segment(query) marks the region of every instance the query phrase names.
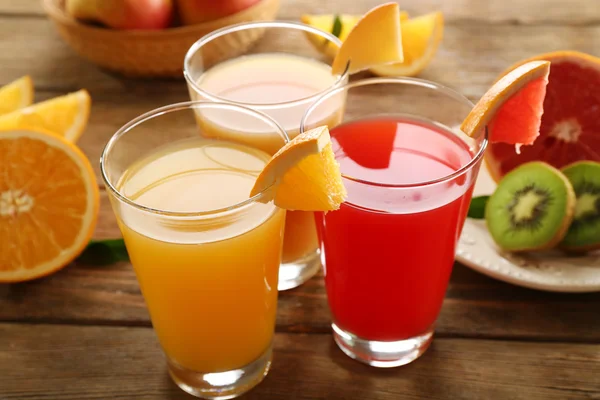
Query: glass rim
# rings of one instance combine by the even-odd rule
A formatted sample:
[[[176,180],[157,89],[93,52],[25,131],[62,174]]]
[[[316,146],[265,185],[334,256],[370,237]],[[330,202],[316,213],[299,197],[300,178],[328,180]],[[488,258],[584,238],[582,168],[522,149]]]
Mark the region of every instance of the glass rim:
[[[273,187],[272,185],[255,195],[247,199],[227,207],[205,211],[180,212],[163,210],[145,206],[138,203],[126,196],[118,190],[108,176],[106,163],[106,159],[118,140],[133,129],[150,120],[172,112],[187,110],[204,109],[228,109],[234,111],[241,112],[255,117],[272,126],[282,138],[284,144],[290,141],[288,134],[282,126],[272,118],[262,112],[238,105],[229,103],[201,101],[188,101],[168,105],[157,108],[147,112],[135,118],[124,125],[113,134],[103,149],[100,159],[100,169],[102,178],[109,192],[119,200],[139,210],[149,213],[172,217],[193,217],[214,216],[237,210],[254,203]]]
[[[184,59],[183,74],[185,79],[194,91],[212,101],[221,102],[227,102],[247,107],[263,109],[272,109],[284,106],[292,106],[301,104],[318,98],[330,90],[339,86],[348,78],[349,62],[344,71],[330,87],[309,96],[284,102],[272,103],[252,103],[240,102],[218,96],[201,88],[195,81],[190,73],[192,57],[205,45],[213,40],[231,33],[250,29],[261,28],[275,28],[300,30],[317,35],[335,44],[338,48],[342,45],[342,41],[334,35],[309,25],[300,22],[279,20],[277,21],[265,21],[243,22],[227,26],[213,31],[200,38],[187,51]]]
[[[472,109],[475,105],[466,97],[453,89],[438,83],[419,78],[405,77],[401,77],[385,78],[379,77],[377,78],[367,78],[351,82],[337,88],[331,89],[316,100],[306,111],[301,119],[300,128],[300,133],[304,133],[306,129],[305,123],[310,114],[325,101],[331,97],[345,90],[349,90],[358,87],[376,84],[401,84],[414,86],[438,92],[467,106]],[[368,180],[361,179],[348,175],[342,173],[342,178],[365,185],[377,187],[390,188],[416,188],[429,186],[450,181],[466,173],[478,164],[483,156],[488,144],[488,128],[486,124],[478,151],[473,156],[469,162],[457,170],[452,173],[439,178],[408,184],[397,184],[373,182]],[[476,136],[473,140],[480,140]]]

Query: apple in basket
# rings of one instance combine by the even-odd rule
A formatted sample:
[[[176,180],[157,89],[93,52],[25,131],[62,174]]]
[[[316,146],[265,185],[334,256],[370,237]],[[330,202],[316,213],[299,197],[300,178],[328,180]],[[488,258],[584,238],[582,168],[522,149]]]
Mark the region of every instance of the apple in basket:
[[[244,10],[259,2],[261,0],[176,0],[180,18],[183,25],[191,25],[222,18]]]
[[[152,30],[153,29],[163,29],[169,27],[172,22],[174,13],[173,0],[66,0],[65,5],[66,12],[76,19],[102,23],[108,27],[115,29],[131,30],[138,29]],[[218,2],[220,0],[208,0]]]

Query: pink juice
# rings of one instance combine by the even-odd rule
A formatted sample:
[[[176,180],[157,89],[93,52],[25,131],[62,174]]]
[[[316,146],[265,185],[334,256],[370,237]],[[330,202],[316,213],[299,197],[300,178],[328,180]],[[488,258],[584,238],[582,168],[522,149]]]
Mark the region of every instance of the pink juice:
[[[424,185],[420,184],[449,176],[470,162],[473,156],[466,143],[447,129],[427,122],[396,118],[378,118],[355,121],[338,126],[331,131],[334,150],[344,176],[348,193],[348,198],[338,211],[316,216],[324,262],[326,287],[333,319],[338,328],[364,339],[380,341],[394,341],[414,337],[431,330],[441,308],[454,260],[456,244],[466,217],[478,168],[451,179]],[[390,185],[415,185],[408,187],[390,187]]]

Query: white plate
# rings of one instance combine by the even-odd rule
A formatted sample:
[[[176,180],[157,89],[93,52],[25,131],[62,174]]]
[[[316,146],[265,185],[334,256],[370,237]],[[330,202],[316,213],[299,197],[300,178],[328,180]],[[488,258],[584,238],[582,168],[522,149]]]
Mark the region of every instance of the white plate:
[[[568,256],[558,251],[547,252],[534,254],[514,254],[503,251],[496,246],[488,231],[484,220],[476,220],[468,218],[465,224],[458,246],[456,260],[485,275],[513,284],[534,289],[558,292],[585,292],[600,291],[600,251],[581,256]],[[496,186],[489,175],[486,168],[482,165],[473,196],[490,195]]]

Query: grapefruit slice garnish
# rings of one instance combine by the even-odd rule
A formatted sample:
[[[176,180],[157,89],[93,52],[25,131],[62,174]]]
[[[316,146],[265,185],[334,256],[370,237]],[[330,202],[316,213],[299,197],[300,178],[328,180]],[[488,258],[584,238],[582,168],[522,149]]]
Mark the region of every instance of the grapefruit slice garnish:
[[[520,154],[516,154],[512,146],[502,143],[491,143],[486,151],[485,163],[493,179],[498,181],[506,174],[515,168],[527,162],[537,160],[546,162],[559,169],[575,162],[587,160],[600,162],[600,119],[597,114],[600,107],[600,59],[583,53],[572,51],[562,51],[542,54],[520,62],[517,66],[537,60],[546,60],[551,62],[551,69],[543,106],[544,112],[541,122],[539,138],[532,145],[523,147]]]
[[[393,63],[398,63],[404,60],[403,56],[400,21],[400,11],[398,3],[386,3],[372,9],[365,14],[351,30],[334,58],[332,65],[332,74],[341,75],[348,67],[348,73],[351,74],[377,66]]]
[[[88,244],[95,227],[99,205],[99,191],[93,170],[87,158],[74,144],[55,134],[32,130],[16,129],[0,131],[0,160],[2,160],[0,186],[0,266],[0,282],[19,282],[38,278],[56,271],[69,264]]]
[[[487,125],[490,142],[505,143],[516,146],[518,153],[520,145],[531,145],[538,136],[543,112],[543,105],[551,62],[545,61],[532,61],[516,68],[505,75],[499,80],[485,93],[462,123],[461,130],[470,137],[475,137],[481,134]]]
[[[326,126],[321,126],[298,135],[279,150],[265,166],[259,175],[250,194],[251,198],[264,191],[268,192],[258,200],[265,203],[274,200],[275,205],[288,210],[315,211],[324,211],[337,210],[346,197],[346,191],[343,184],[339,165],[335,159],[329,132]]]

